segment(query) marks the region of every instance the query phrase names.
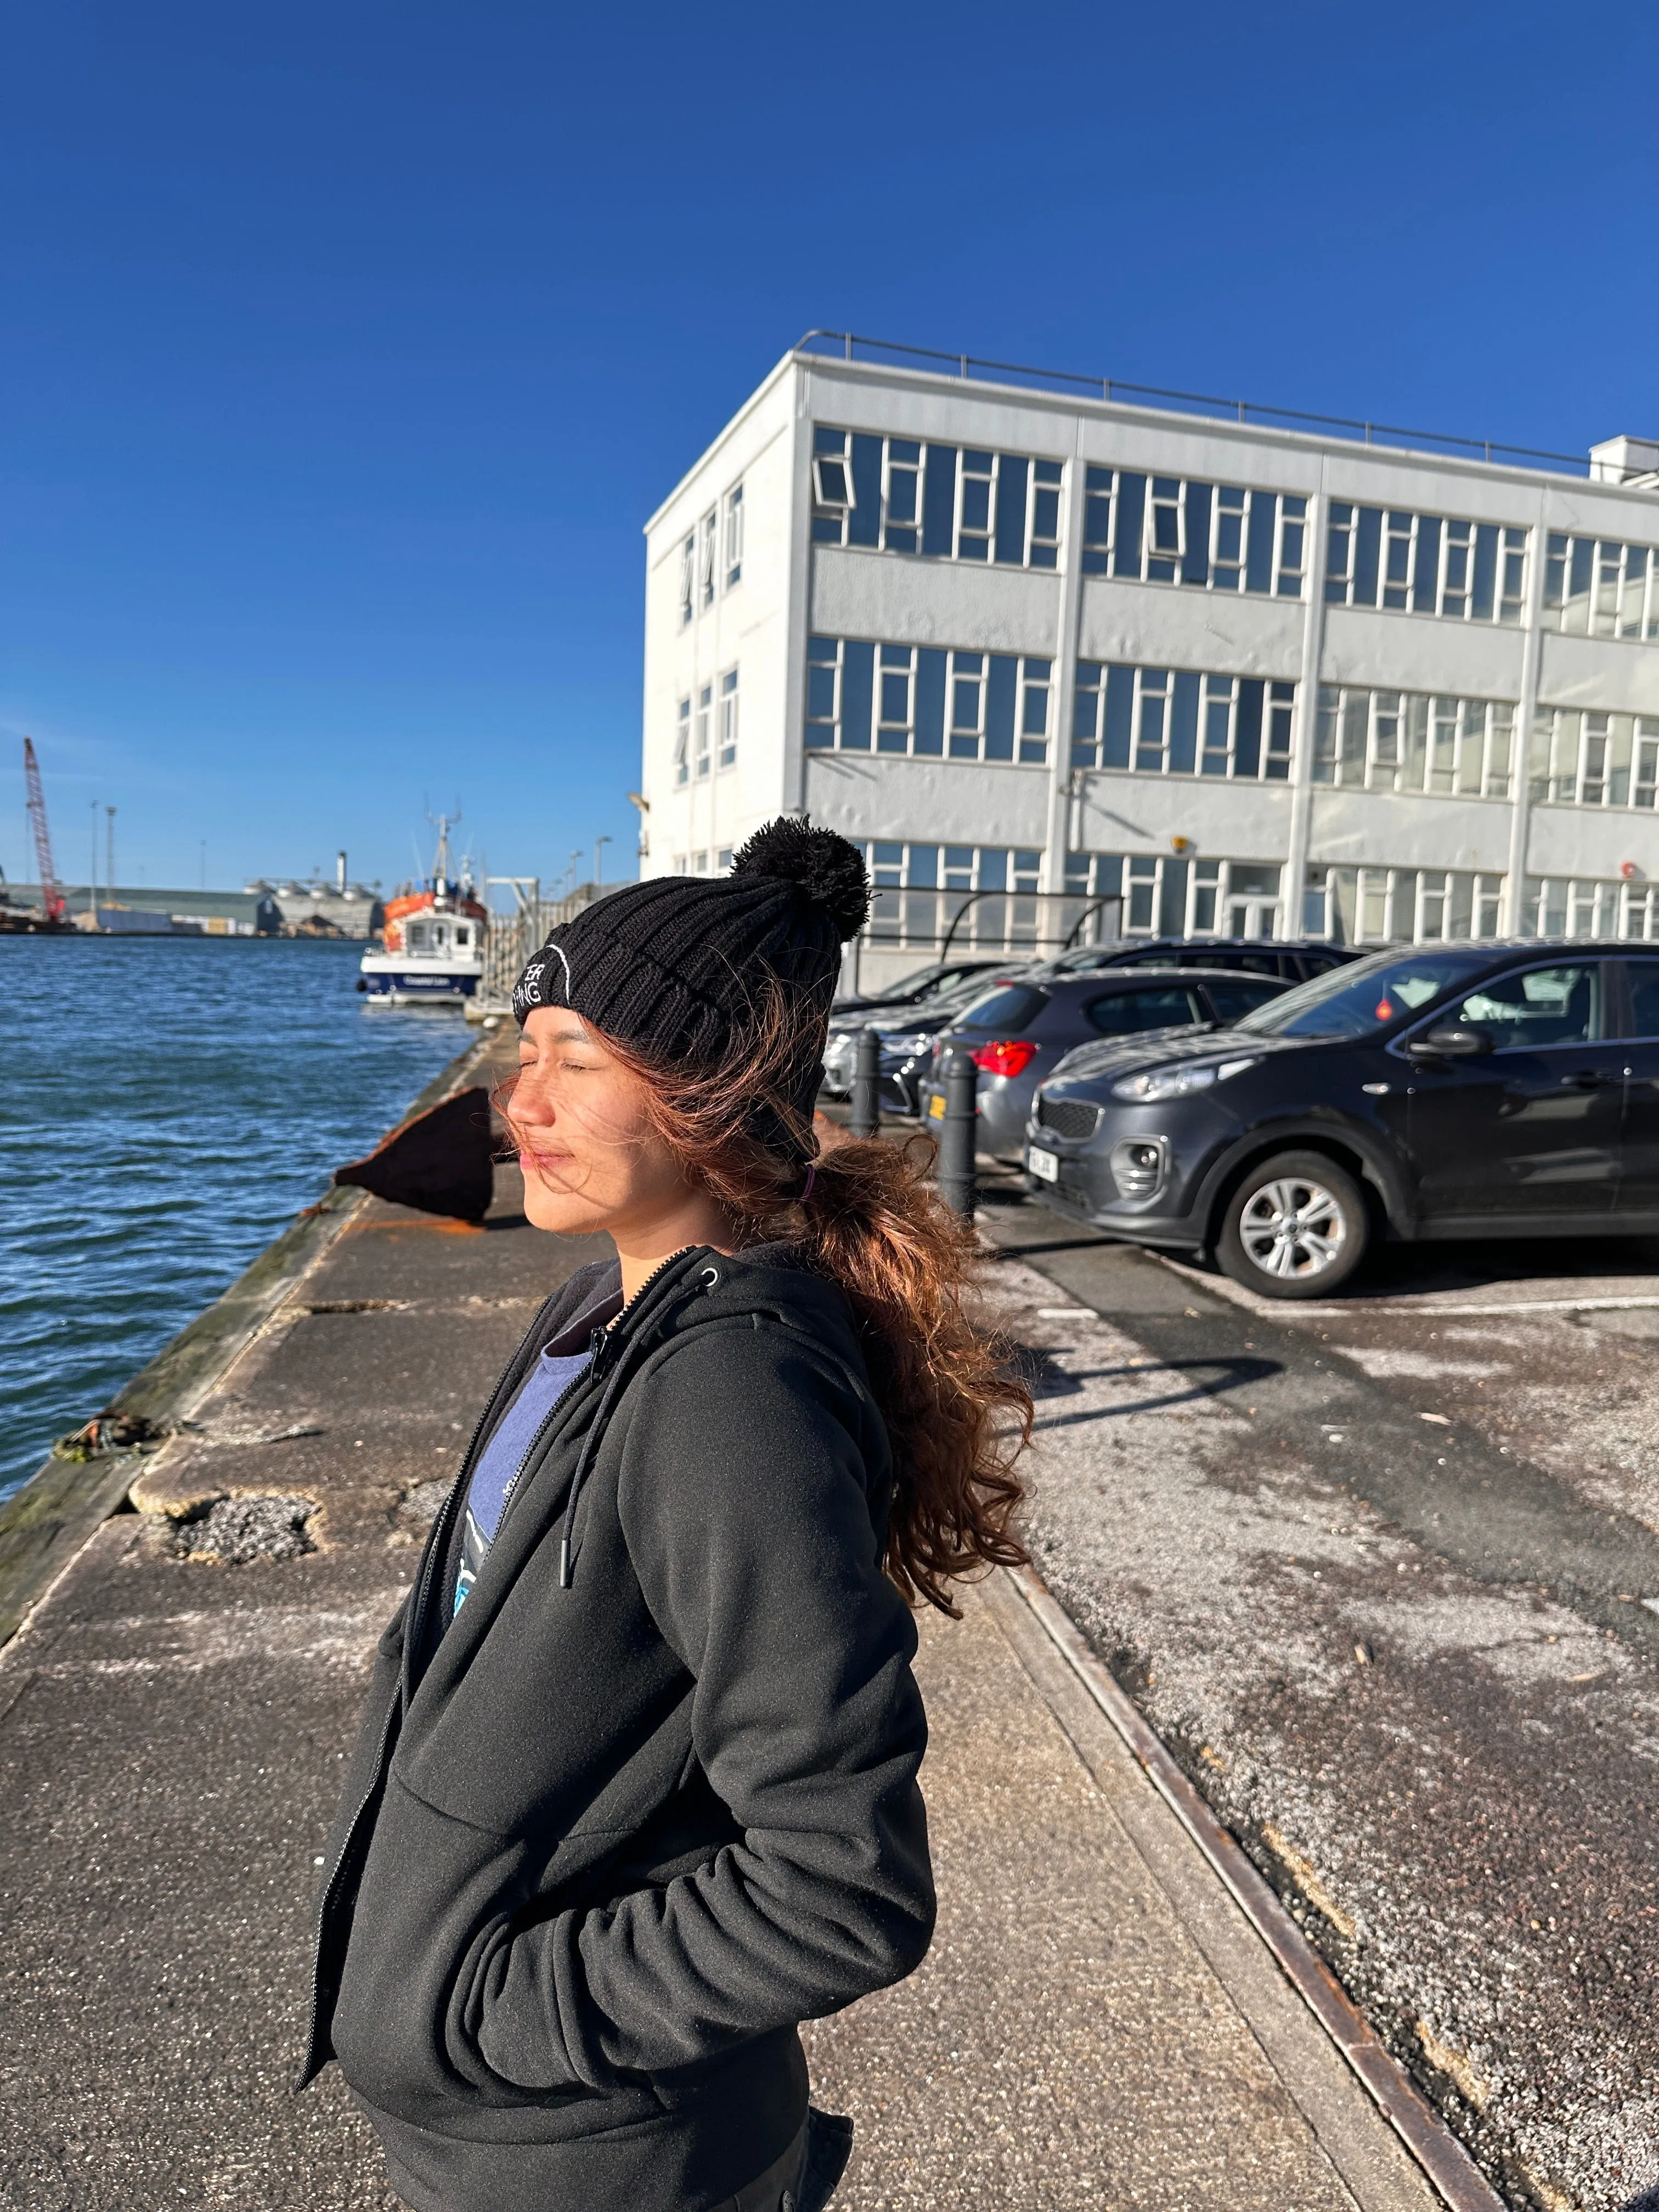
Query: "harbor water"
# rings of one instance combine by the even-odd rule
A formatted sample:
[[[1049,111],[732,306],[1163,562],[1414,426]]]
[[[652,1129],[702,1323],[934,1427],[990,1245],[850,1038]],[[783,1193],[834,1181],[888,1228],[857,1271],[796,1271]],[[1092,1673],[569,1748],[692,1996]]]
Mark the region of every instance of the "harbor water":
[[[34,1473],[55,1439],[98,1412],[118,1386],[227,1286],[301,1209],[322,1196],[334,1168],[364,1154],[467,1042],[466,1025],[454,1010],[368,1008],[354,988],[361,945],[291,940],[0,937],[0,1497]]]

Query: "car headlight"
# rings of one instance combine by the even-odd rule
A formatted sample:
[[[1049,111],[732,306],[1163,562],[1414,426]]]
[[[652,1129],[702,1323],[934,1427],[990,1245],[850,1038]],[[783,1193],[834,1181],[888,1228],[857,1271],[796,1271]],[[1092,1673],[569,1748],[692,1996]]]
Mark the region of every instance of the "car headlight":
[[[906,1033],[887,1033],[882,1039],[882,1048],[884,1053],[893,1054],[902,1058],[914,1057],[931,1046],[933,1040],[930,1033],[923,1032]]]
[[[1114,1097],[1137,1103],[1150,1103],[1193,1093],[1233,1077],[1257,1064],[1259,1054],[1217,1062],[1169,1066],[1139,1072],[1119,1079],[1110,1086]]]

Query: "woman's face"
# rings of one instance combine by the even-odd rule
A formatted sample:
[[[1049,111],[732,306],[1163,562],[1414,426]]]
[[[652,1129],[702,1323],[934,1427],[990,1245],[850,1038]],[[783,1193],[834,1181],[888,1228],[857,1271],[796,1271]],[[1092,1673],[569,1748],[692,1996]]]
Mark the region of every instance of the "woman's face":
[[[607,1231],[625,1240],[671,1221],[696,1198],[677,1162],[649,1124],[641,1079],[621,1065],[580,1017],[558,1007],[532,1010],[521,1030],[520,1072],[509,1109],[523,1174],[526,1216],[538,1228],[574,1236]]]

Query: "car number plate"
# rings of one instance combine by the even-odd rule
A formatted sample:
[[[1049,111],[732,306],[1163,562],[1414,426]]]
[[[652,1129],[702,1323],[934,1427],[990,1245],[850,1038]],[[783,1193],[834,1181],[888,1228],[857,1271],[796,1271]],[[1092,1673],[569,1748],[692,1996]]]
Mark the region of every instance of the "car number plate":
[[[1060,1162],[1057,1156],[1040,1148],[1033,1146],[1028,1149],[1027,1165],[1030,1173],[1040,1179],[1053,1182],[1058,1180]]]
[[[935,1093],[929,1097],[928,1110],[929,1118],[937,1119],[943,1119],[945,1112],[945,1098],[942,1094]]]

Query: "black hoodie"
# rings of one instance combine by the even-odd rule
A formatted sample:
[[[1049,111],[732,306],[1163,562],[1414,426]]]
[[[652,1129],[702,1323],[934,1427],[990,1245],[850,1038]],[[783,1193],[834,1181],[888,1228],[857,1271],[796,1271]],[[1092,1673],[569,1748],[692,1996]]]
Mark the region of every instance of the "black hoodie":
[[[586,1268],[544,1308],[494,1393],[429,1538],[412,1594],[387,1631],[331,1845],[319,1917],[314,2028],[304,2080],[334,2054],[385,2143],[394,2185],[417,2212],[691,2212],[728,2198],[781,2155],[805,2118],[807,2075],[796,2028],[913,1971],[928,1947],[934,1906],[918,1771],[926,1742],[910,1613],[879,1569],[891,1480],[890,1449],[846,1303],[836,1288],[771,1247],[731,1258],[699,1247],[666,1262],[629,1305],[537,1435],[466,1604],[447,1619],[446,1566],[471,1467],[538,1351],[617,1283],[617,1267]]]

